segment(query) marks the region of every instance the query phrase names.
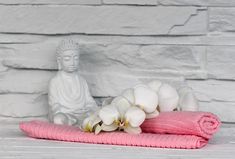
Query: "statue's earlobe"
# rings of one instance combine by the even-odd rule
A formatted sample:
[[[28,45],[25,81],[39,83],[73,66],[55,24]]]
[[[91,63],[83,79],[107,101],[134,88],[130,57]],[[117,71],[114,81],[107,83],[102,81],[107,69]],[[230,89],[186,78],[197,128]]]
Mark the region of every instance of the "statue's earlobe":
[[[62,68],[60,58],[59,56],[57,59],[58,70],[61,70]]]

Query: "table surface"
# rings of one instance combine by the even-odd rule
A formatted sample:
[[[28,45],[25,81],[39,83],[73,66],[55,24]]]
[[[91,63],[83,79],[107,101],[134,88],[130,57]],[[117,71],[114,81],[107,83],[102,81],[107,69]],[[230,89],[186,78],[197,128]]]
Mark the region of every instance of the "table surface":
[[[25,136],[19,129],[17,124],[12,124],[0,123],[0,142],[1,147],[0,152],[0,158],[3,159],[61,159],[69,158],[73,159],[91,159],[95,158],[106,159],[160,159],[192,159],[196,158],[211,159],[235,159],[235,124],[223,124],[219,132],[210,140],[209,144],[201,149],[184,150],[176,149],[148,148],[141,147],[119,146],[104,145],[92,144],[76,143],[70,142],[54,141],[30,138]]]

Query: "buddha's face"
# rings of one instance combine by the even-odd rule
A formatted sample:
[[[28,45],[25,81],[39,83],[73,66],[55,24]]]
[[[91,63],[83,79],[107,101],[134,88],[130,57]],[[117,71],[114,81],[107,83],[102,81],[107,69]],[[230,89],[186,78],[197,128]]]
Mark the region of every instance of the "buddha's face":
[[[62,70],[68,73],[72,73],[77,71],[78,70],[79,62],[79,54],[78,50],[66,50],[68,51],[64,51],[61,56],[60,58],[59,56],[59,61],[61,69]]]

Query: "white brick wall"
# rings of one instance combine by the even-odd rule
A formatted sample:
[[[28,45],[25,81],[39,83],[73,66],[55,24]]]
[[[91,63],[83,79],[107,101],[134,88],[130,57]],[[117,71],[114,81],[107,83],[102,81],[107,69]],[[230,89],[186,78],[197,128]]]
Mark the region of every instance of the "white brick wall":
[[[179,83],[185,80],[195,91],[201,105],[200,109],[213,112],[219,115],[224,122],[235,122],[235,50],[235,0],[229,0],[34,0],[0,0],[0,120],[33,117],[44,117],[47,113],[47,87],[48,81],[54,74],[56,69],[55,54],[55,49],[61,39],[70,36],[77,40],[81,45],[81,71],[89,83],[93,96],[98,98],[117,95],[122,90],[140,81],[148,81],[152,79],[159,79]]]

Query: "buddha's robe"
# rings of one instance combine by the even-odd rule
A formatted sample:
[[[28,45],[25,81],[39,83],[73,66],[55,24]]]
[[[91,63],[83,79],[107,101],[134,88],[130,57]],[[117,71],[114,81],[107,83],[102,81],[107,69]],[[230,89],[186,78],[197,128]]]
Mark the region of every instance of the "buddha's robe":
[[[49,90],[49,103],[50,107],[49,116],[52,120],[52,116],[56,115],[57,113],[61,113],[65,114],[69,116],[74,116],[77,118],[87,113],[92,110],[95,110],[97,107],[96,103],[90,94],[88,86],[86,80],[77,73],[70,74],[64,73],[66,72],[59,71],[55,77],[50,81]]]

